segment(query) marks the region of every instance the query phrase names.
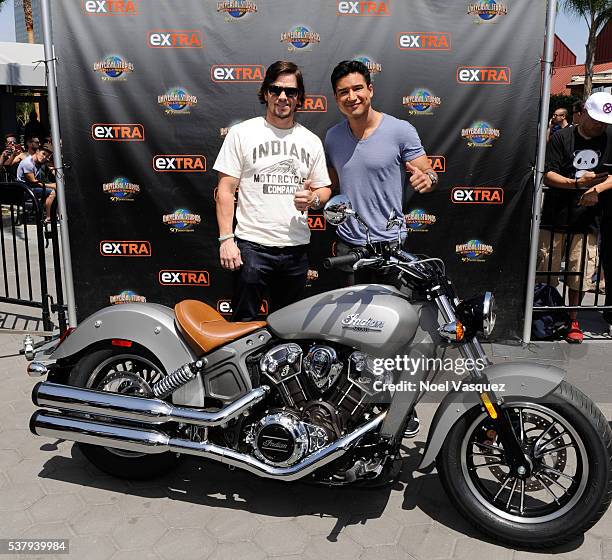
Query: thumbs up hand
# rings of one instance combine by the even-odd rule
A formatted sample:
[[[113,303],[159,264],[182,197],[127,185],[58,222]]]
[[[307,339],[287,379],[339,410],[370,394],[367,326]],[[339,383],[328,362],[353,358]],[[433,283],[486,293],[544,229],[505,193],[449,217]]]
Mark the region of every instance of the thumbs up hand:
[[[416,192],[421,193],[425,193],[433,191],[433,187],[431,178],[425,173],[413,165],[409,161],[405,161],[405,166],[406,172],[411,174],[409,180],[412,187]]]
[[[317,190],[312,188],[312,180],[308,179],[303,183],[303,189],[295,192],[294,199],[294,204],[297,210],[303,212],[307,210],[312,204],[315,198],[315,193],[313,192]]]

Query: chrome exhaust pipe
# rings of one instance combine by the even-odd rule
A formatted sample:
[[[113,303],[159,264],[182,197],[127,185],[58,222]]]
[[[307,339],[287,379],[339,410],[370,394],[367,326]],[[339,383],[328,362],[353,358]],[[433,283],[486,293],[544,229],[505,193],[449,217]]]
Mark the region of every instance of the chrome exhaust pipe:
[[[305,477],[321,467],[341,457],[366,434],[378,428],[384,419],[386,413],[382,413],[354,431],[340,438],[294,465],[286,467],[276,467],[265,463],[253,457],[206,441],[198,442],[172,437],[161,431],[153,429],[103,423],[99,421],[72,417],[55,412],[39,410],[31,417],[30,426],[32,433],[38,435],[148,454],[174,452],[206,458],[249,471],[259,476],[279,480],[292,481]]]
[[[262,400],[270,390],[267,385],[254,389],[216,412],[206,412],[191,408],[176,406],[158,399],[139,397],[75,387],[48,382],[42,382],[33,387],[32,400],[36,406],[133,421],[149,424],[160,424],[168,422],[177,422],[207,427],[219,426],[240,415]]]

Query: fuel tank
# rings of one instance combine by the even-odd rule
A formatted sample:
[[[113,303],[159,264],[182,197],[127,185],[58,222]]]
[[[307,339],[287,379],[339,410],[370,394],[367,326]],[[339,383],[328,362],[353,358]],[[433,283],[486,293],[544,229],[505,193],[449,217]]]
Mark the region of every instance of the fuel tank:
[[[358,348],[374,356],[387,356],[395,354],[404,346],[413,339],[419,325],[419,315],[406,296],[392,286],[373,284],[338,289],[313,296],[290,305],[269,315],[267,320],[269,328],[279,338],[290,340],[307,339],[331,341]]]

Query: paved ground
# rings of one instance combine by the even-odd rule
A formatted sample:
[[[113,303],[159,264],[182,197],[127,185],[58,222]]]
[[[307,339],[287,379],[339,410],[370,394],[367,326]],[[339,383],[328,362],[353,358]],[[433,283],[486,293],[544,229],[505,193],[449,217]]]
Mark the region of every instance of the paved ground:
[[[215,463],[186,459],[174,475],[154,482],[128,483],[105,476],[91,466],[71,443],[35,437],[28,431],[28,420],[34,408],[29,397],[34,381],[25,375],[25,360],[16,353],[22,337],[4,334],[0,336],[0,538],[70,538],[70,558],[93,560],[98,558],[161,559],[309,559],[314,558],[396,560],[472,559],[478,555],[504,560],[535,560],[551,556],[513,550],[489,541],[459,517],[445,495],[436,474],[411,473],[423,444],[434,405],[423,405],[420,411],[424,426],[418,439],[406,442],[404,472],[395,486],[377,490],[344,489],[332,490],[314,486],[266,481],[238,471],[230,471]],[[568,366],[570,379],[599,400],[609,421],[612,417],[608,343],[592,343],[571,349],[567,346],[519,348],[495,346],[492,350],[497,360],[535,358]],[[612,509],[588,534],[553,554],[560,560],[600,560],[612,558]]]

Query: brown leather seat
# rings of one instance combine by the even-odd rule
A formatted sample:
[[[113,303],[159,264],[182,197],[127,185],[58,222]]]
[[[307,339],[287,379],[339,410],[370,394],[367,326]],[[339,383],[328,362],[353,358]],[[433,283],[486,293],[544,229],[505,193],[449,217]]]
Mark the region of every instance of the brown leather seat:
[[[229,322],[212,307],[202,302],[195,300],[184,300],[174,306],[177,327],[195,351],[210,352],[216,348],[235,340],[267,325],[266,321],[240,322]]]

